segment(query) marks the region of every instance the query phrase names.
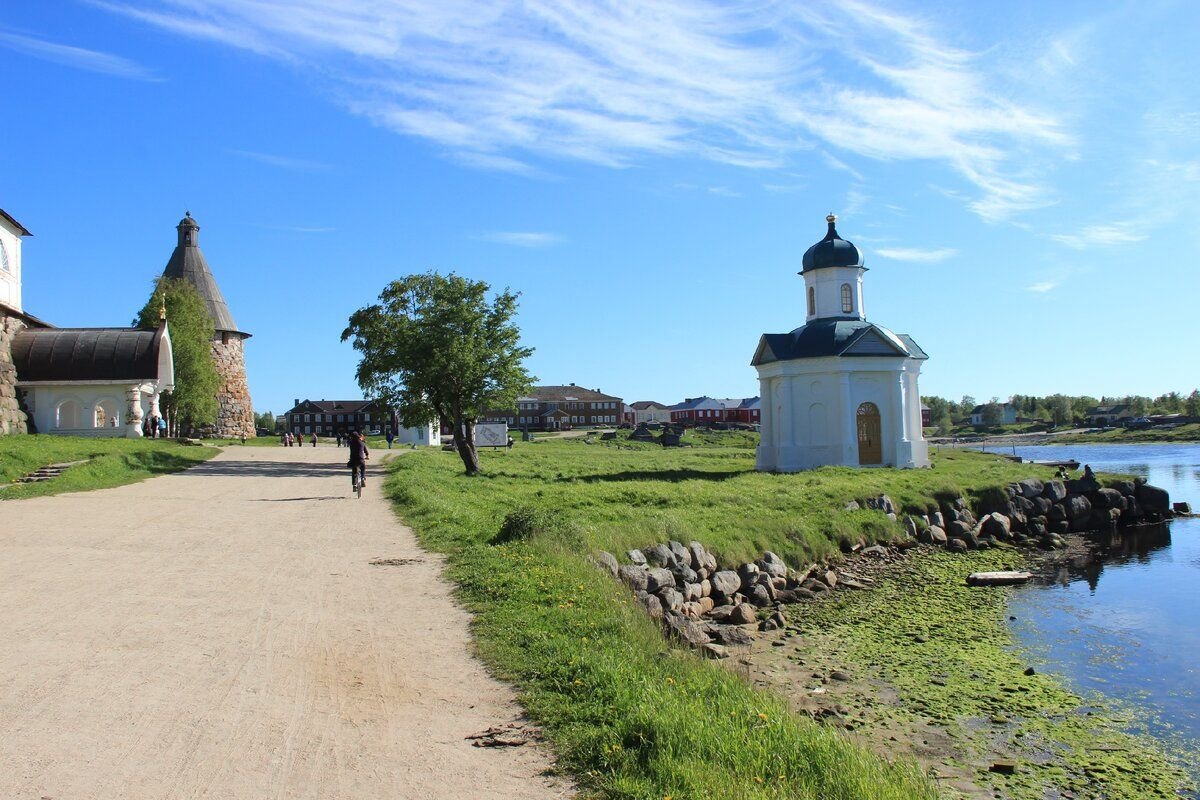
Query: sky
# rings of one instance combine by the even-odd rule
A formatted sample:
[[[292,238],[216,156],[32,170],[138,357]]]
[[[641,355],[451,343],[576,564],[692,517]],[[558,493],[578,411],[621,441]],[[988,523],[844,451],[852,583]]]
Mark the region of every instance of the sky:
[[[24,242],[24,310],[61,327],[128,325],[170,257],[185,210],[200,223],[199,242],[247,342],[246,359],[255,410],[284,412],[296,398],[354,399],[357,353],[339,338],[352,311],[370,304],[389,281],[421,271],[453,272],[521,293],[518,323],[540,384],[576,383],[633,401],[756,395],[758,382],[750,361],[761,333],[790,331],[805,321],[801,255],[825,234],[825,214],[864,252],[867,319],[914,338],[931,355],[920,376],[922,394],[985,399],[1020,394],[1154,395],[1199,386],[1196,258],[1200,212],[1200,6],[1193,2],[815,2],[378,0],[49,0],[0,6],[0,73],[6,77],[0,139],[0,206],[35,234]]]

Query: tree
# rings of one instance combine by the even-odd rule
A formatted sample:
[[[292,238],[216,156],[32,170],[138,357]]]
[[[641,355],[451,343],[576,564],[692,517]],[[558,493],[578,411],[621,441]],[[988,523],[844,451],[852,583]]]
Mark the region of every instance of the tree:
[[[513,321],[519,296],[506,289],[488,302],[489,285],[452,274],[445,276],[431,272],[406,277],[389,284],[379,296],[379,303],[355,311],[342,335],[343,342],[350,338],[362,357],[355,375],[365,394],[396,410],[404,427],[424,425],[436,417],[451,424],[455,446],[468,476],[480,472],[474,437],[475,422],[488,411],[514,409],[518,395],[529,390],[534,379],[521,363],[534,351],[519,344],[520,333]]]
[[[990,402],[984,405],[981,413],[982,423],[987,426],[992,427],[999,425],[1003,422],[1003,408],[997,398],[993,398]]]
[[[1070,397],[1059,394],[1049,396],[1045,400],[1045,406],[1056,426],[1070,422],[1072,418],[1072,402]]]
[[[1188,416],[1195,418],[1200,416],[1200,390],[1194,389],[1188,396],[1185,401],[1185,409]]]
[[[966,417],[970,415],[976,404],[975,398],[969,395],[964,395],[959,403],[958,410],[960,418]]]
[[[204,300],[194,286],[185,280],[160,277],[156,282],[153,294],[138,314],[134,323],[136,327],[155,328],[160,322],[161,309],[165,306],[173,352],[175,379],[174,389],[160,397],[160,407],[174,432],[215,424],[218,411],[217,392],[221,382],[211,353],[215,327]]]

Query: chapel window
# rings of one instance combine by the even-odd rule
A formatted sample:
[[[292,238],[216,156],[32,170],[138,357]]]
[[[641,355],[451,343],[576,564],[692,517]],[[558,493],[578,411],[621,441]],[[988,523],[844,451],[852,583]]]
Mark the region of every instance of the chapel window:
[[[815,291],[814,287],[809,287],[807,295],[808,301],[808,315],[811,316],[815,314]]]
[[[853,312],[852,294],[851,288],[849,284],[843,284],[841,290],[842,312],[845,313],[849,313]]]

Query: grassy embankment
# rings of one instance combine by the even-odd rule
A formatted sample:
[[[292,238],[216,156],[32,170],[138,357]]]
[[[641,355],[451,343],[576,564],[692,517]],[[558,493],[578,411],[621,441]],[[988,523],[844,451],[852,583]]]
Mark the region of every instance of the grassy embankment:
[[[1169,429],[1130,430],[1121,428],[1092,433],[1065,434],[1054,438],[1054,444],[1093,443],[1187,443],[1200,442],[1200,423],[1192,423]]]
[[[429,450],[394,460],[387,490],[428,547],[450,554],[452,576],[476,618],[478,646],[495,671],[517,683],[527,710],[544,726],[567,768],[589,789],[609,798],[918,798],[935,796],[934,786],[909,764],[891,765],[848,743],[839,735],[790,714],[781,698],[752,689],[739,676],[664,645],[656,625],[634,606],[627,591],[585,562],[583,554],[598,546],[615,552],[671,538],[701,540],[725,563],[773,550],[795,565],[836,553],[840,539],[889,538],[898,528],[877,512],[841,510],[847,501],[887,493],[902,507],[929,507],[939,495],[973,494],[1046,471],[971,452],[947,451],[938,456],[936,469],[925,471],[826,469],[789,476],[754,473],[750,436],[714,433],[706,446],[671,451],[631,442],[548,441],[518,445],[510,454],[481,453],[486,475],[466,479],[456,455]],[[1003,618],[979,622],[1003,629]],[[729,441],[742,447],[710,446]]]
[[[75,437],[47,435],[0,436],[0,484],[10,484],[5,488],[0,488],[0,499],[23,498],[112,487],[140,481],[153,476],[180,471],[210,458],[219,452],[216,448],[181,445],[171,440]],[[85,460],[89,462],[68,469],[55,480],[30,484],[11,484],[16,479],[51,464]]]

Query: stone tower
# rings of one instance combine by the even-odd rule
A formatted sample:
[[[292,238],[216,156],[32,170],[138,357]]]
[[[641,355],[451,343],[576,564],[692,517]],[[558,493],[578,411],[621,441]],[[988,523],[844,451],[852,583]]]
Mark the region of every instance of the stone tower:
[[[185,279],[195,287],[206,303],[215,328],[212,349],[215,365],[222,380],[217,395],[219,407],[214,432],[215,436],[236,438],[244,435],[248,438],[254,437],[255,432],[251,400],[248,389],[244,357],[244,342],[251,334],[239,331],[198,244],[199,226],[189,213],[177,224],[178,242],[163,272],[164,278]]]

